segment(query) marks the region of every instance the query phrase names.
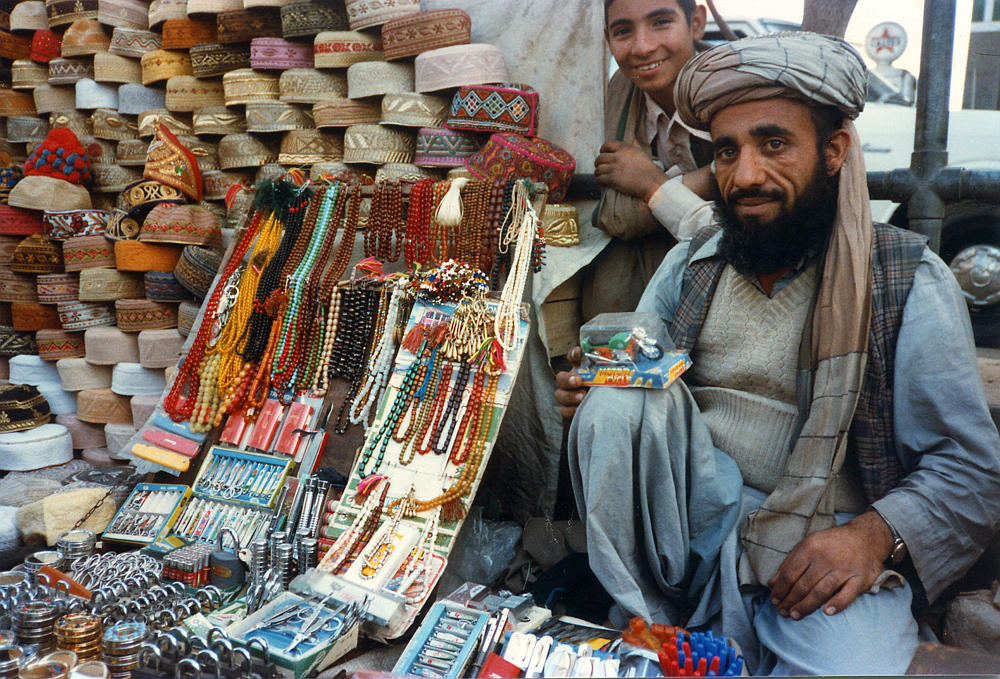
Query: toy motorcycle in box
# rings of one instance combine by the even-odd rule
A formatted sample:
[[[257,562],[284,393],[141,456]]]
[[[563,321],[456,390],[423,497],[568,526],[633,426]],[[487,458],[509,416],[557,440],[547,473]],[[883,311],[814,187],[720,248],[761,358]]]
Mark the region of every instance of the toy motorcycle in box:
[[[598,315],[581,328],[582,363],[577,371],[585,386],[605,386],[651,388],[665,388],[692,365],[687,353],[674,348],[662,320],[655,313],[633,312],[629,313],[607,313]]]

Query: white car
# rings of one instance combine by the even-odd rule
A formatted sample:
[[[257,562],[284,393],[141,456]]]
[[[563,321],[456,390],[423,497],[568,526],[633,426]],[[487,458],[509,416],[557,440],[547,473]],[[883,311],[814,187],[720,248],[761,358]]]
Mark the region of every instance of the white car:
[[[1000,204],[980,201],[961,201],[947,206],[942,232],[940,254],[952,267],[967,298],[978,345],[1000,345]],[[866,166],[869,171],[886,171],[909,167],[913,149],[916,109],[912,106],[899,104],[894,89],[873,73],[864,111],[856,122],[863,147]],[[1000,111],[967,109],[950,112],[948,143],[948,166],[977,170],[1000,170]],[[799,29],[799,25],[792,22],[766,19],[726,19],[738,37]],[[872,211],[874,219],[907,227],[906,207],[889,201],[872,201]],[[709,21],[705,37],[706,42],[717,43],[725,40],[714,22]]]

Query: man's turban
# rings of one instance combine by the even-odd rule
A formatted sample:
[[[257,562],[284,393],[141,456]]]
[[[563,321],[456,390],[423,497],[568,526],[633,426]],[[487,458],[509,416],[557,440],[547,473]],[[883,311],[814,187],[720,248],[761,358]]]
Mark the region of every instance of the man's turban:
[[[719,45],[692,58],[679,73],[675,87],[675,107],[684,123],[697,129],[707,130],[712,116],[721,109],[734,104],[777,97],[792,97],[802,99],[809,103],[835,107],[853,121],[864,108],[868,74],[862,58],[851,45],[839,38],[807,32],[793,32],[752,37]]]

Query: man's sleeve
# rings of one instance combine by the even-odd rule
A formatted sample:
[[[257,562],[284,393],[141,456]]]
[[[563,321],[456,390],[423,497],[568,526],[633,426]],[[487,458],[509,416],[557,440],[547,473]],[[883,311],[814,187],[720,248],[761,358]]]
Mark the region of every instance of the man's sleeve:
[[[712,222],[712,203],[701,199],[684,185],[680,175],[665,181],[651,197],[648,204],[644,201],[618,192],[612,189],[605,190],[603,199],[599,207],[597,225],[612,237],[629,240],[645,236],[665,228],[678,240],[692,237],[697,230]]]
[[[894,425],[897,452],[908,472],[902,483],[873,505],[898,532],[906,544],[929,601],[933,602],[946,587],[961,577],[979,557],[1000,525],[1000,439],[988,409],[976,359],[974,342],[965,301],[951,272],[938,256],[926,249],[904,308],[903,320],[898,338],[894,378]]]

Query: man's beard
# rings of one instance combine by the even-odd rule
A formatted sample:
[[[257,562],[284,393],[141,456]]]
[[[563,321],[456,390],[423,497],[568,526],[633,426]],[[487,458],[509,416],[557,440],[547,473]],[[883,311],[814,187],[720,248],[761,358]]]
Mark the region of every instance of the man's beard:
[[[793,267],[822,251],[834,225],[837,208],[839,173],[829,176],[821,163],[817,163],[816,169],[800,197],[789,207],[785,207],[786,193],[778,189],[770,190],[752,189],[735,191],[725,200],[716,200],[715,208],[723,229],[718,252],[743,274],[773,273],[787,267]],[[737,200],[752,197],[766,197],[780,202],[782,207],[778,215],[769,221],[763,221],[756,217],[740,219],[733,207]]]

